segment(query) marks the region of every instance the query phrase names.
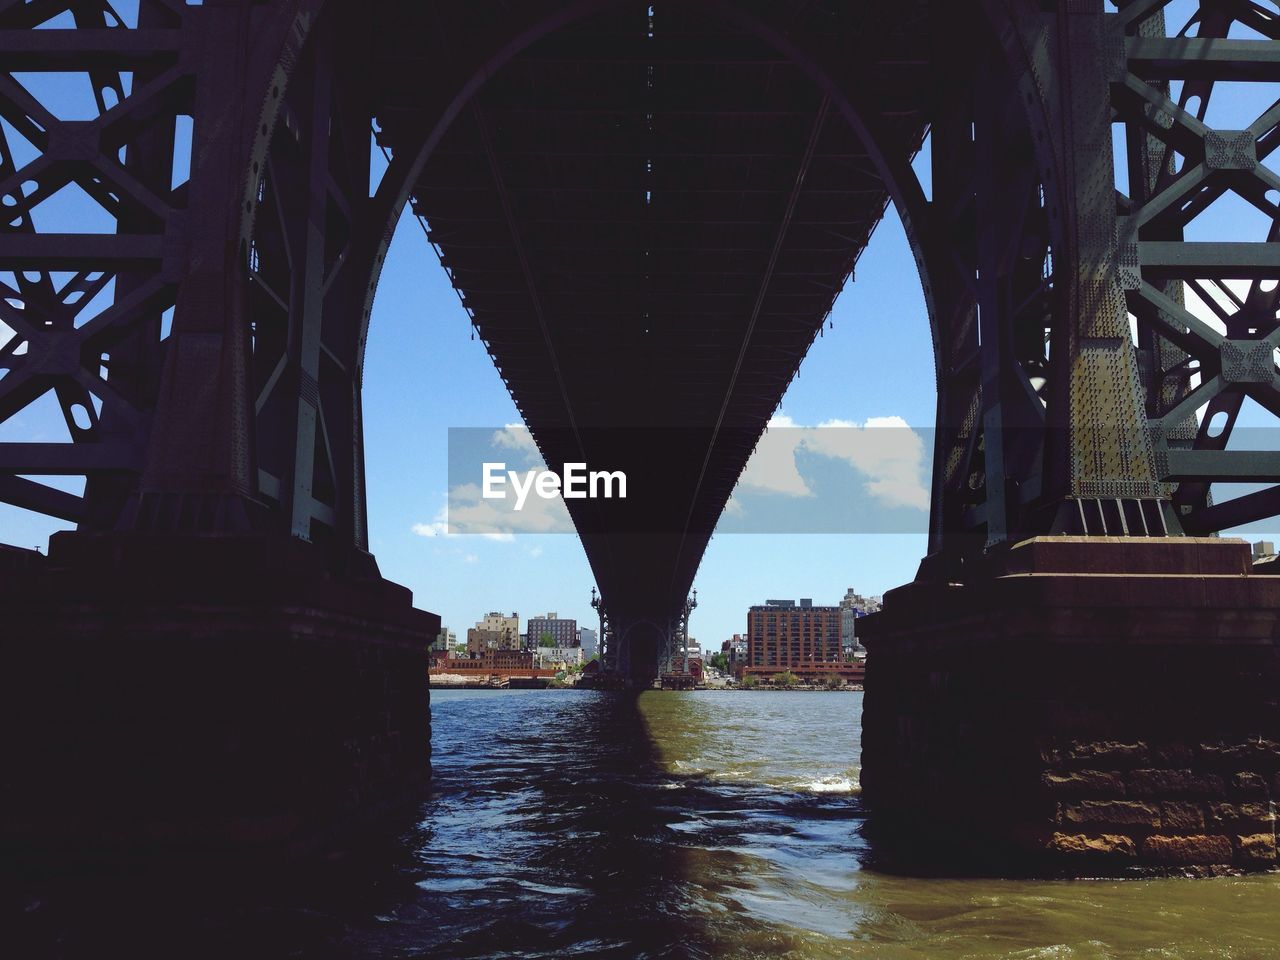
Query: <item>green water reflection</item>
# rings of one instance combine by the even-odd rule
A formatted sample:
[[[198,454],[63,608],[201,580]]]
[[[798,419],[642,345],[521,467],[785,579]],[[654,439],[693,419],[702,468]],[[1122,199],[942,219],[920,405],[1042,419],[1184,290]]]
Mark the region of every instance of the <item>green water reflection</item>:
[[[861,694],[793,692],[707,692],[689,694],[647,693],[638,705],[659,762],[675,783],[723,785],[746,803],[732,810],[685,810],[678,831],[703,841],[684,848],[682,881],[706,894],[702,910],[708,938],[723,954],[796,957],[959,958],[1016,957],[1075,958],[1280,958],[1280,878],[1275,875],[1207,880],[1043,881],[985,879],[921,879],[882,874],[859,866],[867,852],[858,835],[862,819],[856,795]],[[779,830],[781,813],[769,801],[793,791],[813,799],[788,806],[794,829]],[[717,832],[717,819],[733,825]]]

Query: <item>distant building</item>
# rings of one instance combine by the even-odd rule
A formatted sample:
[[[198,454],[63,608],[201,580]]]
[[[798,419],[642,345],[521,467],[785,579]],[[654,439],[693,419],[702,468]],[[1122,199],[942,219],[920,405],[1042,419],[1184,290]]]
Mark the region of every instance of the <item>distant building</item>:
[[[858,593],[850,586],[839,605],[841,613],[841,645],[845,660],[864,654],[865,650],[857,638],[857,620],[870,613],[878,612],[881,608],[882,600],[881,596],[865,596]]]
[[[791,666],[786,668],[800,683],[827,685],[833,683],[861,687],[865,682],[865,663],[860,661],[853,662],[825,663]],[[748,666],[743,668],[742,675],[736,678],[740,681],[749,678],[760,684],[773,685],[775,676],[782,671],[775,667],[760,667]]]
[[[484,670],[493,673],[500,673],[511,670],[531,670],[534,666],[532,654],[527,651],[491,648],[472,655],[461,657],[451,657],[438,652],[433,652],[430,667],[438,672],[448,672],[452,670]]]
[[[588,659],[598,653],[598,633],[596,629],[581,627],[577,630],[578,636],[578,646],[582,648],[583,658]]]
[[[484,651],[499,649],[499,635],[497,631],[476,627],[467,629],[466,653],[468,658],[474,658],[480,656]]]
[[[554,611],[543,617],[531,617],[527,622],[527,642],[530,648],[536,650],[548,635],[551,640],[551,645],[558,648],[577,647],[579,642],[577,623],[576,619],[568,618],[560,619]]]
[[[814,606],[811,599],[805,598],[797,602],[788,600],[768,600],[764,605],[752,606],[748,613],[747,658],[749,667],[782,670],[803,667],[814,668],[822,664],[837,664],[843,661],[841,638],[841,608],[837,606]]]
[[[577,645],[565,647],[537,647],[531,654],[536,665],[541,668],[548,669],[561,669],[582,664],[584,660],[583,649]]]
[[[519,618],[517,612],[507,616],[499,612],[489,612],[472,628],[467,630],[467,651],[470,656],[475,656],[487,649],[512,650],[520,650]]]
[[[455,632],[446,628],[442,627],[437,637],[433,642],[430,649],[434,651],[448,651],[454,647],[457,643],[457,638]]]
[[[729,640],[725,640],[721,646],[721,652],[725,655],[727,672],[736,677],[740,675],[741,668],[745,666],[747,661],[748,645],[747,638],[741,634],[734,634]]]

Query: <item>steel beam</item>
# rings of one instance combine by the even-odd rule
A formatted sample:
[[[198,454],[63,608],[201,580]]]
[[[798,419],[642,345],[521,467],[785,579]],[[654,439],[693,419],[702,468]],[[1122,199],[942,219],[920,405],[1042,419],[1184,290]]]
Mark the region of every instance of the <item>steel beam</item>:
[[[1270,82],[1280,81],[1280,48],[1275,41],[1230,39],[1215,37],[1156,37],[1130,36],[1125,39],[1125,54],[1129,70],[1146,80],[1236,80]]]
[[[1228,450],[1189,450],[1171,449],[1164,456],[1165,468],[1161,471],[1163,480],[1180,481],[1260,482],[1280,482],[1280,451]]]
[[[140,466],[141,454],[138,449],[123,444],[107,442],[96,443],[0,442],[0,474],[35,475],[85,475],[97,472],[135,470]]]
[[[78,72],[88,67],[97,70],[132,70],[159,62],[172,61],[180,53],[185,42],[185,35],[179,30],[149,29],[86,29],[0,30],[0,59],[7,70],[35,72],[53,71]]]
[[[22,271],[43,268],[50,270],[78,270],[113,269],[146,261],[160,262],[165,256],[165,242],[162,236],[71,234],[0,234],[0,269]]]

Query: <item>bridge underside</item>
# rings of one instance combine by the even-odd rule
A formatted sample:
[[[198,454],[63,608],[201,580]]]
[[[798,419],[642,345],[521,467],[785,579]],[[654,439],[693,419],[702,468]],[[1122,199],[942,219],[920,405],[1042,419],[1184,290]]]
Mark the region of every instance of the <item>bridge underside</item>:
[[[622,3],[561,28],[515,56],[464,106],[412,185],[412,203],[548,464],[583,461],[593,468],[625,470],[630,482],[627,502],[568,501],[619,642],[648,622],[665,631],[677,619],[712,530],[747,460],[889,202],[870,150],[803,66],[758,35],[698,5]],[[917,67],[920,2],[886,10],[868,3],[842,11],[802,4],[776,17],[791,35],[833,31],[847,40],[844,52],[876,85],[860,92],[877,107],[878,148],[904,159],[916,152],[925,131],[928,76]],[[395,156],[413,150],[420,105],[412,95],[423,65],[397,49],[374,97],[380,142]],[[657,670],[653,643],[641,642],[644,653],[626,659],[641,677]]]

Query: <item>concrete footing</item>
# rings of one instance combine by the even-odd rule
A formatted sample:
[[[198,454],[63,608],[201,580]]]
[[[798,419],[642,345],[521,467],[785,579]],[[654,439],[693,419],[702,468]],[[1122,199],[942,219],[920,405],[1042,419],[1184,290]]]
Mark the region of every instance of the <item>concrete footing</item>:
[[[876,856],[889,866],[921,871],[989,871],[1049,875],[1210,874],[1275,868],[1277,864],[1275,799],[1280,793],[1280,577],[1252,573],[1248,545],[1229,539],[1038,538],[1014,546],[992,578],[980,586],[917,582],[889,593],[883,612],[859,622],[859,636],[870,650],[863,719],[862,784]]]
[[[439,617],[412,608],[410,592],[380,579],[358,582],[329,574],[310,545],[284,539],[59,535],[52,539],[49,558],[8,556],[0,587],[4,629],[0,641],[0,740],[3,750],[0,846],[6,857],[46,864],[95,858],[277,858],[323,845],[342,833],[417,797],[429,777],[430,731],[427,649],[439,628]]]

